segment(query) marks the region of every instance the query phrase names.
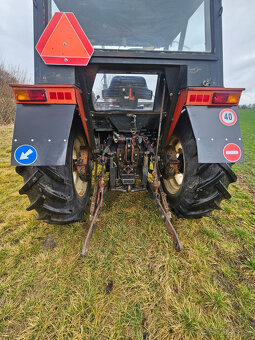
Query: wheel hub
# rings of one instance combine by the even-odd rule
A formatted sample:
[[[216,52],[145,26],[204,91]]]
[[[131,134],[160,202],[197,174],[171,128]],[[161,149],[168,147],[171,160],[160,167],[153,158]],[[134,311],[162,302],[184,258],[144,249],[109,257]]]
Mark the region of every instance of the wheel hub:
[[[163,180],[167,190],[172,194],[177,194],[179,191],[181,189],[184,177],[184,154],[182,145],[178,137],[173,136],[170,140],[169,144],[167,148],[166,155],[165,166],[163,170]]]
[[[74,186],[76,191],[81,198],[85,193],[87,189],[87,186],[90,175],[89,167],[88,162],[89,155],[89,151],[84,138],[83,136],[79,136],[75,138],[73,146],[73,176]]]

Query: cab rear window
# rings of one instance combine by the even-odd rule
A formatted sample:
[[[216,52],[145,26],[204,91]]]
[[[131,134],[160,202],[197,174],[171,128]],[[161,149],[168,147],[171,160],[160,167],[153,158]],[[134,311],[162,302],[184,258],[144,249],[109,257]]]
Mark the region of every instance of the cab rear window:
[[[178,52],[211,52],[212,47],[211,40],[210,0],[157,0],[128,0],[130,1],[110,0],[51,0],[51,4],[52,16],[56,11],[69,12],[73,12],[77,18],[82,27],[95,49],[108,50],[162,51],[169,52],[173,51]]]

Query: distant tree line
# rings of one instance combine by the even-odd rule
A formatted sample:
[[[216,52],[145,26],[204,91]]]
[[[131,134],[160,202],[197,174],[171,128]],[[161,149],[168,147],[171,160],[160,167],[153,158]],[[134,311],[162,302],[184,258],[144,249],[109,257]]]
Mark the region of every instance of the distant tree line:
[[[251,104],[247,104],[239,105],[239,108],[242,109],[255,109],[255,103]]]

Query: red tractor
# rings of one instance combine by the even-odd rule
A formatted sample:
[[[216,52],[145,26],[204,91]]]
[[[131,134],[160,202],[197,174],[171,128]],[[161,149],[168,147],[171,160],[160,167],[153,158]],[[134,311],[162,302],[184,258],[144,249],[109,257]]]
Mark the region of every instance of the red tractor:
[[[12,152],[12,165],[17,166],[16,170],[25,180],[19,194],[27,194],[31,203],[26,210],[36,209],[37,219],[56,224],[71,223],[82,219],[91,194],[91,224],[82,255],[87,254],[87,247],[107,190],[126,192],[149,190],[173,239],[176,250],[183,248],[170,221],[170,209],[178,216],[184,218],[200,218],[220,207],[221,199],[229,198],[228,185],[237,179],[230,165],[244,160],[238,113],[238,105],[242,89],[223,88],[222,31],[222,0],[159,0],[124,1],[108,0],[34,0],[35,76],[35,85],[12,85],[17,105]],[[91,193],[91,181],[93,175],[96,180]]]

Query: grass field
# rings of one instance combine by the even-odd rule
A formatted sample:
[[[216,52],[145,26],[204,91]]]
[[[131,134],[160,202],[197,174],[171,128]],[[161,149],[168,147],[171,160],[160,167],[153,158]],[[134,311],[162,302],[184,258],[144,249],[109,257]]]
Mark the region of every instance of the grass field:
[[[222,204],[223,210],[214,212],[212,216],[197,220],[172,219],[185,249],[180,254],[174,251],[171,240],[148,194],[144,193],[127,194],[109,193],[96,230],[92,239],[88,259],[80,258],[80,252],[89,224],[88,217],[83,222],[67,226],[55,226],[35,221],[35,212],[25,212],[29,200],[24,196],[19,196],[18,191],[22,184],[22,180],[9,165],[10,159],[12,126],[0,127],[0,206],[0,339],[142,339],[158,340],[173,339],[255,339],[255,237],[254,232],[255,216],[255,109],[240,112],[246,159],[246,163],[234,166],[240,180],[231,186],[232,199]]]

